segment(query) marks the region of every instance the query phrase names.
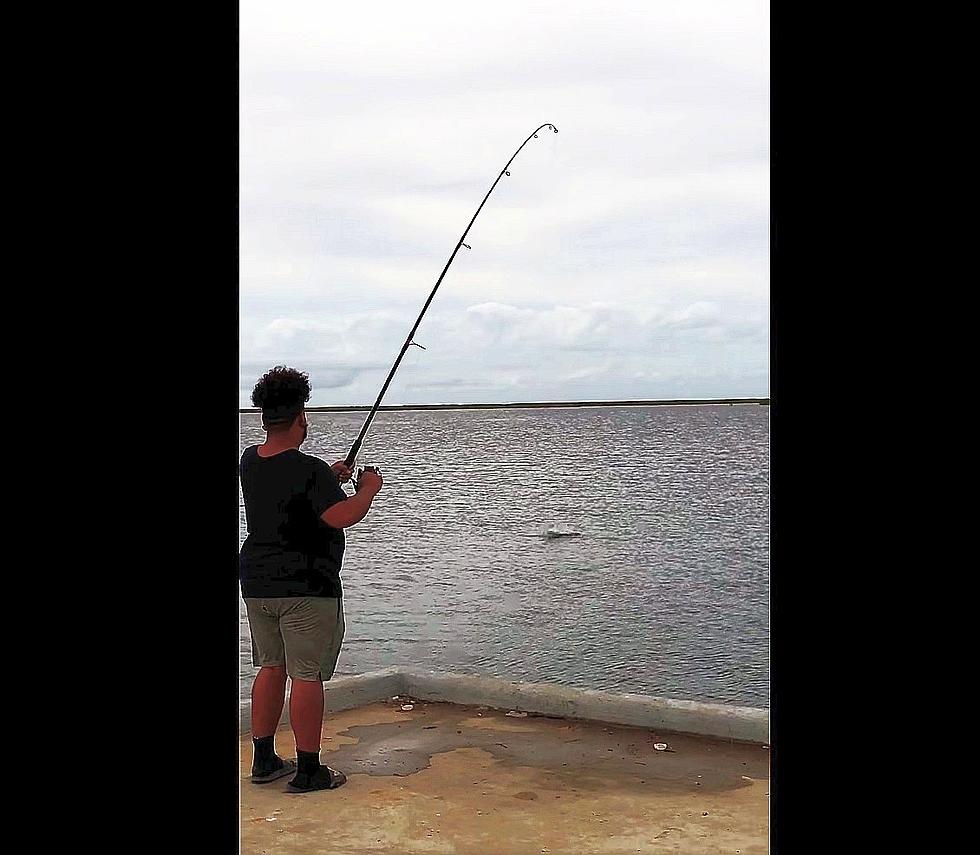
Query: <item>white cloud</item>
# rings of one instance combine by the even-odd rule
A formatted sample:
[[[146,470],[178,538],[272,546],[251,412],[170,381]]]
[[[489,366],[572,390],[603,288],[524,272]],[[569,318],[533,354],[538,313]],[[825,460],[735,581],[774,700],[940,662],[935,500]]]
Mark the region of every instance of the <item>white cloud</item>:
[[[385,400],[390,403],[487,400],[495,388],[507,397],[521,392],[529,399],[570,399],[561,388],[576,388],[579,398],[626,397],[684,397],[686,377],[695,381],[693,388],[703,389],[705,379],[717,383],[712,392],[689,393],[692,397],[766,394],[767,315],[757,307],[696,302],[687,305],[651,307],[639,312],[613,303],[532,308],[500,303],[483,303],[451,310],[434,310],[415,337],[427,350],[410,348]],[[309,371],[314,388],[313,404],[366,402],[373,400],[411,325],[394,312],[339,314],[330,322],[277,319],[254,332],[247,343],[251,357],[243,368],[242,389],[249,390],[257,377],[274,363],[285,362]],[[738,380],[737,368],[747,369],[745,378]],[[732,391],[721,388],[723,382],[734,382]]]
[[[752,0],[588,4],[505,0],[482,8],[431,2],[354,5],[244,0],[241,6],[242,134],[241,299],[243,382],[265,362],[305,361],[320,371],[321,403],[373,401],[378,385],[477,205],[513,150],[538,123],[554,122],[561,132],[530,141],[499,185],[466,240],[417,336],[437,351],[412,351],[389,393],[453,400],[455,386],[478,401],[535,392],[566,399],[608,390],[612,397],[682,397],[715,384],[719,394],[764,394],[768,385],[768,5]]]

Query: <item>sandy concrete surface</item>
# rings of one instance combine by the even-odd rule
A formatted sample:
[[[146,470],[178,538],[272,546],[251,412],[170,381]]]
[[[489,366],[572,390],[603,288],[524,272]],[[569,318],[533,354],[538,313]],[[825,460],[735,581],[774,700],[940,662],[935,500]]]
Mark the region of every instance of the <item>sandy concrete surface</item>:
[[[288,777],[264,786],[250,783],[251,739],[247,733],[241,744],[241,852],[245,855],[352,855],[356,853],[446,853],[450,855],[575,855],[635,853],[725,853],[757,855],[768,852],[769,750],[763,746],[654,732],[646,729],[535,716],[516,718],[485,708],[417,701],[409,712],[399,708],[410,700],[400,698],[328,715],[323,728],[321,761],[348,774],[348,782],[337,790],[305,794],[286,792]],[[292,734],[286,726],[277,735],[277,749],[282,756],[296,757]],[[669,751],[656,751],[655,742],[667,742]]]

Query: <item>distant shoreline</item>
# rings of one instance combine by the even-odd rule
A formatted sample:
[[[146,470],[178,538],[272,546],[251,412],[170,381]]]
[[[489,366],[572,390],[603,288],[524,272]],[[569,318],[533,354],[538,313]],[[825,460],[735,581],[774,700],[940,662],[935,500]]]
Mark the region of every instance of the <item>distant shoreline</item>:
[[[379,407],[379,411],[389,412],[431,410],[541,409],[550,408],[628,407],[643,406],[692,406],[753,405],[770,406],[770,397],[760,398],[686,399],[663,400],[564,401],[558,402],[469,403],[414,404],[384,405]],[[358,405],[356,406],[314,406],[305,408],[307,412],[325,412],[330,413],[353,412],[370,412],[372,405]],[[239,414],[257,414],[261,411],[256,408],[239,408]]]

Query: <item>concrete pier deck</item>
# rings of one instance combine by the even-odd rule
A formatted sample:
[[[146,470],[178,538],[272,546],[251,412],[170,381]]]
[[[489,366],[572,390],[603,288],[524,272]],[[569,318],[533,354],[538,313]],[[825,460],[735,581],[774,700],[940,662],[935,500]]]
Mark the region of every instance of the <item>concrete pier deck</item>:
[[[286,778],[263,786],[250,783],[251,739],[246,730],[241,741],[241,853],[248,855],[350,855],[357,853],[446,853],[450,855],[632,855],[636,853],[726,853],[730,855],[762,855],[768,851],[769,749],[763,744],[529,713],[522,717],[509,717],[503,709],[402,697],[327,712],[322,733],[321,761],[348,774],[349,781],[338,790],[306,794],[287,793]],[[276,745],[281,756],[295,757],[295,746],[288,725],[281,726]],[[669,745],[666,752],[653,748],[657,742]]]

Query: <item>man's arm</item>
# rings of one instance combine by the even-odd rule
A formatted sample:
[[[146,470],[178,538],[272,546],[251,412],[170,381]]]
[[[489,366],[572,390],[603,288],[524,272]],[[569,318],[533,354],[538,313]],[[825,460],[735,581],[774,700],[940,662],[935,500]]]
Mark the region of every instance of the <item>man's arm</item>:
[[[336,529],[343,529],[354,525],[359,522],[367,515],[374,498],[381,489],[383,484],[381,476],[374,472],[366,471],[361,476],[359,488],[356,493],[345,500],[338,502],[323,512],[320,518],[327,525]]]

